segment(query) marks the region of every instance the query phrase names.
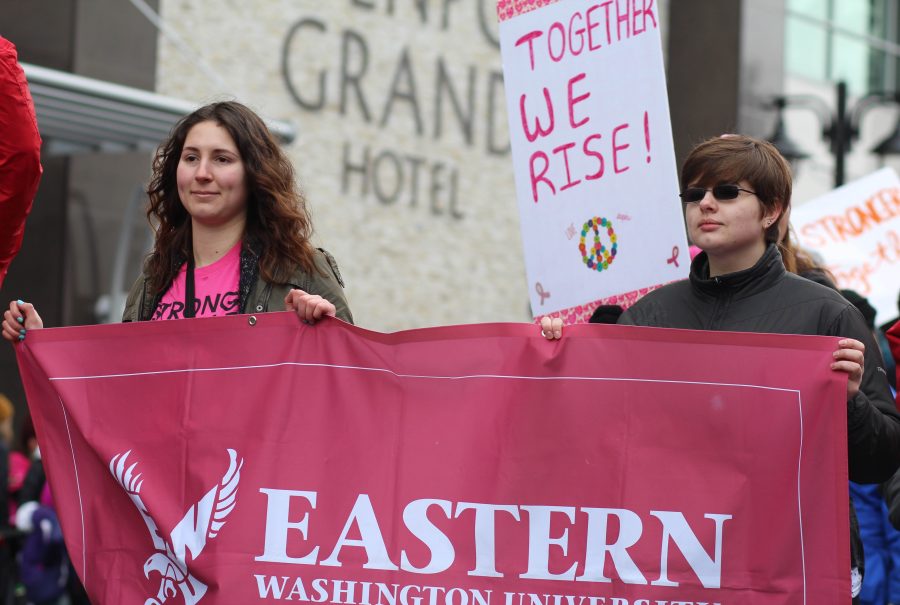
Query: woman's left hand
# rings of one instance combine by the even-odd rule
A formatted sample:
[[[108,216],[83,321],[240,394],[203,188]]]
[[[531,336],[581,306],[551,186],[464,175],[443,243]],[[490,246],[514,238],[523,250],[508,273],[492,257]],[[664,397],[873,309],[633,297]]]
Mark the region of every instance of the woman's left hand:
[[[336,316],[336,308],[331,302],[318,295],[310,294],[298,289],[291,289],[285,298],[285,310],[296,312],[300,319],[312,324],[317,320],[325,316]]]
[[[562,337],[563,323],[561,318],[551,318],[546,316],[541,318],[540,328],[541,326],[541,335],[548,340],[557,340]]]
[[[848,376],[847,394],[848,400],[853,398],[859,391],[864,369],[864,358],[865,346],[862,342],[852,339],[844,339],[838,342],[838,349],[833,353],[834,361],[831,365],[831,370],[847,372]]]

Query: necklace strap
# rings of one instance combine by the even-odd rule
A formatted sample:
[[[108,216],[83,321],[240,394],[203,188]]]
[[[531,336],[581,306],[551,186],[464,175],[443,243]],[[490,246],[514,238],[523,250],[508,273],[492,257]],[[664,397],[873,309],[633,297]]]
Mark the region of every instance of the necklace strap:
[[[195,264],[192,254],[187,261],[186,278],[184,309],[183,313],[185,318],[195,318],[195,310],[193,304],[195,297],[195,275],[194,277]]]

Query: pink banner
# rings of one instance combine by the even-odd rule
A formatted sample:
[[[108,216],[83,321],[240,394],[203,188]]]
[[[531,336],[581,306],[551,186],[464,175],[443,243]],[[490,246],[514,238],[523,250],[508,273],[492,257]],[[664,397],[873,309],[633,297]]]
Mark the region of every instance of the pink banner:
[[[71,556],[94,604],[255,603],[289,600],[348,605],[651,605],[683,603],[758,604],[846,604],[849,595],[849,567],[845,385],[829,368],[833,338],[719,333],[592,325],[571,326],[562,341],[545,342],[533,325],[475,325],[379,334],[331,320],[309,327],[290,314],[273,314],[34,331],[19,348],[19,362]]]

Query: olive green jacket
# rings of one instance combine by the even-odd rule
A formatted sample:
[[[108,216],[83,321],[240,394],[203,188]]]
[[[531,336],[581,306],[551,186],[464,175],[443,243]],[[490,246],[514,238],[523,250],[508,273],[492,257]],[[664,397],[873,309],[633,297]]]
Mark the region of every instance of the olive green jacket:
[[[245,246],[241,252],[241,264],[239,284],[240,306],[240,313],[253,313],[284,310],[284,300],[290,289],[298,289],[321,296],[336,306],[336,317],[352,324],[353,320],[343,289],[344,284],[334,258],[323,249],[316,249],[314,259],[317,271],[309,273],[297,266],[286,283],[267,283],[259,274],[258,259],[252,251]],[[146,272],[135,281],[128,295],[122,320],[124,322],[149,320],[161,298],[161,293],[155,295],[151,292]]]

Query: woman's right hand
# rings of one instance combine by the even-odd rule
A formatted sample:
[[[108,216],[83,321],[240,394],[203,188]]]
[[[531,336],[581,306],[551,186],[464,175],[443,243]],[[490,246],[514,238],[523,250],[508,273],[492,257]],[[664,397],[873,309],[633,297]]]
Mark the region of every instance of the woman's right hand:
[[[38,313],[32,304],[19,300],[10,302],[9,309],[4,312],[2,326],[2,337],[14,344],[24,340],[28,330],[39,329],[43,327],[43,323]]]

